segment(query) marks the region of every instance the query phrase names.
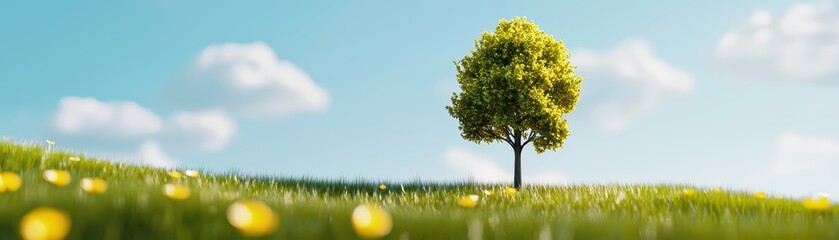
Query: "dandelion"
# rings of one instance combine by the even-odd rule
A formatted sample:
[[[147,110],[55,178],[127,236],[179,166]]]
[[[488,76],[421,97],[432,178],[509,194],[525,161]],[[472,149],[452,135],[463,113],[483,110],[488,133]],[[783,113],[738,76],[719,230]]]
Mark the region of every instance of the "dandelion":
[[[757,191],[759,192],[754,192],[754,196],[759,200],[764,200],[766,197],[766,193],[762,191]]]
[[[61,186],[65,186],[69,184],[72,180],[72,178],[69,172],[62,170],[57,170],[51,169],[49,170],[45,170],[43,174],[44,179],[48,182],[54,184],[52,185]]]
[[[189,188],[183,185],[177,184],[166,184],[164,187],[164,194],[171,199],[176,200],[184,200],[188,198],[190,196],[191,192]]]
[[[175,179],[180,179],[183,175],[183,174],[177,171],[173,170],[167,173],[168,176]]]
[[[821,195],[817,200],[810,198],[806,198],[801,202],[805,209],[806,209],[813,212],[822,212],[828,210],[830,207],[830,203],[827,195]]]
[[[251,237],[258,237],[267,235],[273,232],[279,222],[279,217],[274,213],[270,207],[259,201],[251,200],[245,200],[241,201],[237,201],[228,208],[227,213],[228,222],[242,234]]]
[[[80,181],[80,186],[85,192],[92,193],[104,193],[107,189],[107,184],[104,180],[97,178],[85,178]]]
[[[359,237],[369,239],[381,238],[389,234],[392,228],[392,219],[389,213],[383,209],[377,206],[371,206],[362,204],[355,208],[352,215],[352,223],[355,230]]]
[[[491,196],[495,194],[495,191],[491,190],[483,190],[483,193],[488,196]]]
[[[691,196],[695,195],[696,191],[695,189],[690,188],[686,188],[684,189],[683,189],[682,193],[686,196]]]
[[[467,196],[462,197],[457,200],[458,205],[465,208],[474,208],[477,204],[479,200],[479,196],[477,195],[472,194]]]
[[[186,170],[184,173],[184,175],[191,177],[198,177],[200,175],[198,171],[194,170]]]
[[[509,187],[505,187],[504,192],[506,195],[510,195],[510,196],[514,195],[519,191],[515,188]]]
[[[80,161],[80,158],[75,156],[72,156],[68,158],[69,161],[78,162]]]
[[[384,184],[381,184],[377,187],[381,190],[386,190],[387,188],[388,187]]]
[[[12,172],[3,172],[1,173],[0,174],[0,192],[4,192],[6,191],[10,192],[14,192],[18,190],[20,187],[22,183],[21,178],[16,174]]]
[[[64,239],[69,232],[71,227],[71,221],[68,215],[62,211],[47,207],[40,207],[30,211],[21,219],[20,228],[20,233],[23,239]]]

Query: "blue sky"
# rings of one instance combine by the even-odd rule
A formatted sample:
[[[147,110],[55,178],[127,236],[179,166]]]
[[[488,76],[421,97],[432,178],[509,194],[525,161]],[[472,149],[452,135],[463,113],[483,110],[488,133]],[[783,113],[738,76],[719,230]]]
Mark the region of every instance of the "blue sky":
[[[0,68],[3,90],[0,96],[0,135],[22,141],[56,140],[60,147],[84,151],[88,154],[163,165],[272,175],[439,181],[473,178],[480,181],[511,181],[512,151],[503,143],[475,145],[459,138],[456,121],[443,110],[456,86],[453,62],[467,54],[482,31],[491,31],[499,19],[526,16],[564,42],[585,81],[577,111],[567,116],[572,134],[562,150],[538,155],[531,151],[524,154],[524,181],[560,183],[680,183],[764,191],[799,196],[822,192],[839,194],[838,177],[830,172],[839,166],[839,11],[828,1],[702,1],[698,2],[624,1],[592,1],[569,3],[541,1],[505,2],[482,1],[402,3],[379,1],[352,3],[250,1],[242,2],[179,1],[108,2],[0,3]],[[243,73],[240,66],[258,66]]]

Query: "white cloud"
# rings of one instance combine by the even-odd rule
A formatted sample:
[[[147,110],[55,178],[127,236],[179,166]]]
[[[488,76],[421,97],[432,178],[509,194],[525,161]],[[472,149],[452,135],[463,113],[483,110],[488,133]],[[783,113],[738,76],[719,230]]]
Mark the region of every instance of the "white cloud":
[[[145,137],[158,133],[162,127],[162,120],[156,114],[134,102],[124,101],[103,102],[93,98],[85,98],[71,96],[60,99],[57,111],[52,120],[52,125],[58,133],[66,135],[75,135],[99,137],[110,139],[116,139]]]
[[[164,121],[157,115],[148,109],[136,103],[128,101],[116,101],[104,102],[94,98],[66,97],[60,100],[58,109],[53,118],[52,125],[55,131],[63,135],[79,139],[105,140],[103,141],[122,140],[134,144],[147,140],[163,141],[168,146],[194,146],[207,151],[218,151],[227,145],[237,132],[237,123],[223,112],[214,110],[209,110],[190,112],[177,112],[169,119]]]
[[[493,183],[510,181],[513,179],[511,174],[507,172],[490,159],[476,154],[467,150],[459,148],[450,148],[445,150],[444,155],[444,159],[447,165],[452,169],[463,175],[469,176],[478,182],[486,182]]]
[[[203,149],[207,151],[217,151],[223,148],[230,141],[237,131],[237,126],[235,122],[223,112],[210,110],[211,111],[191,112],[176,112],[169,121],[166,130],[166,135],[172,138],[177,142],[189,142],[197,144]]]
[[[145,141],[139,148],[137,155],[140,161],[151,166],[161,168],[174,166],[175,160],[165,154],[160,146],[158,142],[152,141]]]
[[[466,149],[455,147],[450,147],[444,151],[443,157],[447,166],[461,176],[469,177],[477,182],[486,183],[507,183],[513,181],[513,175],[502,167],[492,159],[488,157],[479,155]],[[531,176],[527,174],[523,174],[523,181],[527,184],[563,184],[567,181],[562,174],[557,172],[548,172],[542,171]],[[511,166],[513,161],[510,161]]]
[[[756,11],[747,23],[741,25],[723,35],[718,42],[713,57],[718,66],[728,72],[741,76],[779,79],[790,78],[813,81],[835,79],[839,76],[839,17],[839,13],[834,8],[831,3],[826,1],[819,4],[805,3],[799,3],[792,6],[776,19],[770,12],[763,10]]]
[[[764,26],[768,25],[772,22],[772,18],[771,13],[765,10],[758,10],[758,11],[754,13],[752,17],[750,19],[750,23],[754,26]]]
[[[183,75],[175,79],[166,96],[175,103],[189,109],[199,109],[216,108],[235,114],[250,117],[278,117],[305,111],[325,111],[329,105],[329,96],[326,90],[317,85],[307,74],[291,62],[277,59],[273,50],[261,41],[248,44],[231,43],[210,45],[197,56]]]
[[[639,39],[630,39],[618,44],[610,52],[601,53],[585,49],[576,51],[572,56],[572,62],[578,66],[578,73],[586,79],[584,86],[593,83],[597,85],[616,85],[619,92],[610,95],[619,97],[608,97],[597,105],[592,111],[592,116],[596,124],[604,130],[621,130],[625,128],[636,118],[655,108],[660,100],[668,94],[684,94],[692,91],[694,87],[694,81],[691,75],[685,71],[675,67],[665,61],[655,54],[648,43]]]
[[[806,173],[809,171],[816,170],[825,167],[825,165],[839,163],[839,140],[818,137],[806,136],[796,133],[787,133],[782,135],[778,138],[776,148],[777,158],[770,170],[772,174],[786,176]]]

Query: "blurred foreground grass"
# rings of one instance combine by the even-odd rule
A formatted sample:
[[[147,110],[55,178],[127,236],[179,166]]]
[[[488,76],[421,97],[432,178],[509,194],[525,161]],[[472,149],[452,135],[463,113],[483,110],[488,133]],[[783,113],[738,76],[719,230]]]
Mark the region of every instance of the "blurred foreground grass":
[[[0,171],[19,175],[22,185],[14,191],[0,192],[0,239],[21,239],[21,222],[25,215],[38,207],[48,207],[66,213],[70,221],[69,239],[244,239],[250,232],[234,229],[227,213],[231,205],[240,200],[255,200],[268,206],[278,219],[276,226],[257,238],[280,239],[357,239],[364,234],[353,228],[353,210],[360,205],[379,206],[392,216],[392,227],[383,238],[393,239],[839,239],[839,209],[835,206],[819,209],[803,205],[801,199],[780,198],[776,196],[688,186],[666,185],[529,186],[518,192],[505,190],[505,186],[466,183],[380,182],[249,176],[233,174],[207,174],[177,169],[161,169],[92,159],[66,151],[48,151],[46,146],[0,141]],[[44,172],[51,169],[67,171],[72,179],[64,186],[46,181]],[[185,186],[186,196],[173,187],[167,197],[166,185]],[[97,188],[97,181],[82,178],[101,179],[107,184],[107,189]]]

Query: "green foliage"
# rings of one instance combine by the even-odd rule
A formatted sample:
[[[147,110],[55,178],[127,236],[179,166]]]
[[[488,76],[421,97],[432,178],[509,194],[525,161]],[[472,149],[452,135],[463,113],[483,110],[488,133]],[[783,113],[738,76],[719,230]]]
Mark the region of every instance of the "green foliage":
[[[452,106],[446,107],[450,115],[459,120],[461,133],[464,139],[478,143],[484,142],[505,141],[514,147],[521,147],[532,141],[538,153],[563,147],[564,140],[569,134],[567,124],[562,115],[573,111],[579,97],[582,78],[574,74],[574,67],[570,62],[568,53],[562,42],[544,32],[532,21],[518,17],[510,21],[502,19],[493,33],[484,32],[481,38],[476,41],[475,48],[459,62],[455,63],[457,70],[457,77],[462,93],[452,95]]]
[[[22,187],[15,192],[0,192],[0,239],[18,239],[19,222],[25,213],[37,207],[52,207],[66,212],[72,218],[72,227],[67,239],[245,239],[228,223],[224,212],[234,201],[242,199],[257,199],[269,205],[280,217],[279,228],[265,239],[357,239],[350,220],[353,209],[359,204],[379,204],[393,216],[393,229],[386,239],[504,239],[589,239],[835,239],[839,234],[839,207],[833,206],[826,211],[817,213],[807,211],[798,200],[773,196],[761,200],[746,192],[715,191],[698,187],[690,196],[683,193],[685,186],[669,185],[617,185],[531,186],[511,196],[502,193],[505,186],[465,183],[386,182],[387,190],[379,190],[378,185],[382,182],[248,176],[232,173],[212,174],[174,179],[167,176],[167,170],[99,160],[64,151],[45,151],[44,147],[0,141],[0,170],[18,173],[24,181]],[[59,187],[47,183],[41,176],[42,169],[61,169],[69,171],[75,180],[69,186]],[[166,183],[180,183],[192,189],[192,196],[184,201],[174,201],[163,196],[162,189]],[[89,194],[80,190],[78,180],[84,177],[100,177],[108,183],[108,190],[101,194]],[[470,194],[481,195],[476,208],[458,207],[457,199]],[[80,161],[68,161],[69,156],[80,156]],[[492,195],[485,195],[483,190],[494,191]]]

